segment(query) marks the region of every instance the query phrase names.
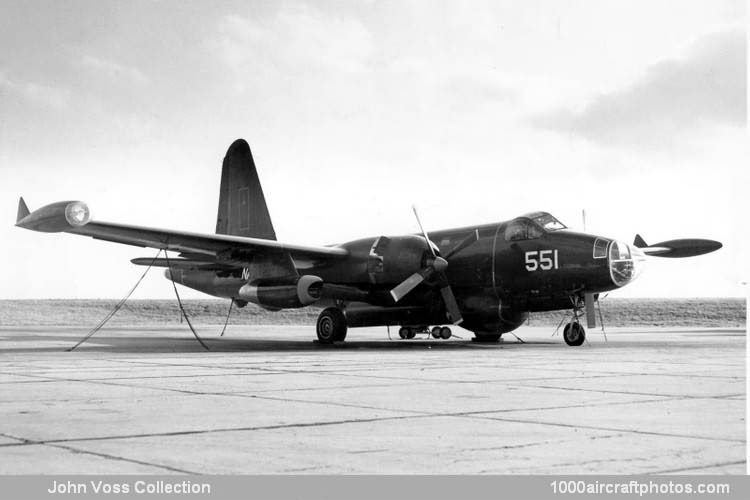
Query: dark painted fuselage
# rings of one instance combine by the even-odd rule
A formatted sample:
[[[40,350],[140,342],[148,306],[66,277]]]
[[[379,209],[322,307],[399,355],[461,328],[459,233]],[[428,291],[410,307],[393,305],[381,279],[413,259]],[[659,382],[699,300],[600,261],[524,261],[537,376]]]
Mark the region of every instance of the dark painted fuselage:
[[[501,333],[513,330],[522,324],[529,312],[572,308],[571,297],[608,291],[624,285],[636,277],[635,267],[641,261],[638,250],[613,240],[563,229],[547,230],[526,216],[504,222],[438,231],[430,233],[430,239],[443,256],[474,231],[478,231],[478,239],[450,257],[446,274],[464,318],[462,326],[472,331]],[[319,262],[295,262],[300,276],[314,276],[323,280],[322,303],[335,301],[341,304],[353,304],[376,306],[362,313],[351,313],[351,326],[394,324],[437,324],[446,322],[444,306],[433,283],[425,282],[396,304],[388,292],[409,276],[427,265],[432,254],[423,236],[407,235],[390,237],[370,237],[337,245],[349,251],[347,259]],[[176,281],[209,294],[236,299],[240,297],[239,291],[252,277],[236,273],[227,275],[211,271],[191,271],[172,271]]]

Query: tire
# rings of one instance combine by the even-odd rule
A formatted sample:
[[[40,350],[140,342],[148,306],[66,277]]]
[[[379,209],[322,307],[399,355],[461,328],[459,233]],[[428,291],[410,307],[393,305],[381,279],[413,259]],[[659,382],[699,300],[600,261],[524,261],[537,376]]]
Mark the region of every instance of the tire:
[[[408,327],[404,327],[402,326],[399,330],[399,337],[402,339],[407,339],[409,334],[410,330]]]
[[[440,337],[441,328],[438,326],[436,326],[431,329],[431,334],[432,338],[437,339],[441,338]]]
[[[415,328],[408,328],[408,332],[406,338],[409,339],[414,339],[416,335],[417,331],[417,329]]]
[[[344,318],[344,321],[343,328],[338,331],[334,339],[335,342],[344,342],[347,335],[347,326]]]
[[[452,335],[451,329],[448,327],[442,327],[440,330],[440,338],[445,339],[445,340],[449,339]]]
[[[318,341],[322,344],[331,344],[337,341],[342,341],[346,338],[347,328],[346,319],[343,313],[340,309],[334,307],[330,307],[323,310],[320,314],[317,321],[316,330]]]
[[[474,335],[473,341],[477,342],[486,343],[494,343],[499,341],[502,335],[498,334],[479,333],[475,332]]]
[[[566,325],[564,329],[563,336],[565,341],[567,345],[572,346],[579,346],[583,344],[585,340],[585,331],[583,327],[577,322],[571,322]]]

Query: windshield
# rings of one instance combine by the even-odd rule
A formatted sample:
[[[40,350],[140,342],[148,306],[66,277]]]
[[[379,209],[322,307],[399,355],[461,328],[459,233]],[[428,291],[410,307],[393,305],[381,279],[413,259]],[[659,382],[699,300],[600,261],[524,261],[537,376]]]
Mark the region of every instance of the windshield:
[[[554,231],[564,229],[567,227],[549,213],[543,212],[532,213],[526,216],[534,221],[542,227],[547,231]]]
[[[533,239],[539,238],[544,234],[540,227],[528,219],[523,217],[515,219],[508,224],[505,230],[505,241],[515,241]]]

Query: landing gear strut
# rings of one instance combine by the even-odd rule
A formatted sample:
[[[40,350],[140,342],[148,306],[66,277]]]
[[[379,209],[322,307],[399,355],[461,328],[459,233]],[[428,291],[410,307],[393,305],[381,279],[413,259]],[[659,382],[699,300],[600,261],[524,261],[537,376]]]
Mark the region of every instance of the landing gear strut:
[[[318,340],[321,344],[331,344],[335,342],[344,341],[347,333],[347,324],[346,319],[342,311],[335,307],[330,307],[323,310],[318,317],[316,329]]]

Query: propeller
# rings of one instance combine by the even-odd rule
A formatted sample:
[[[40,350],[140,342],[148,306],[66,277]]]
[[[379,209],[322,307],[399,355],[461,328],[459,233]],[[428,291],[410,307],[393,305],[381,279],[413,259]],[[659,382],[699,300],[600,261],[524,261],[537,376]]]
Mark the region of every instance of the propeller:
[[[398,302],[420,284],[436,275],[439,289],[447,311],[448,318],[454,325],[463,322],[459,308],[445,273],[451,257],[476,242],[479,238],[477,229],[465,237],[448,252],[445,257],[441,257],[435,250],[436,246],[432,243],[420,220],[416,207],[412,206],[418,224],[432,255],[428,260],[424,268],[412,274],[390,291],[395,302]]]

